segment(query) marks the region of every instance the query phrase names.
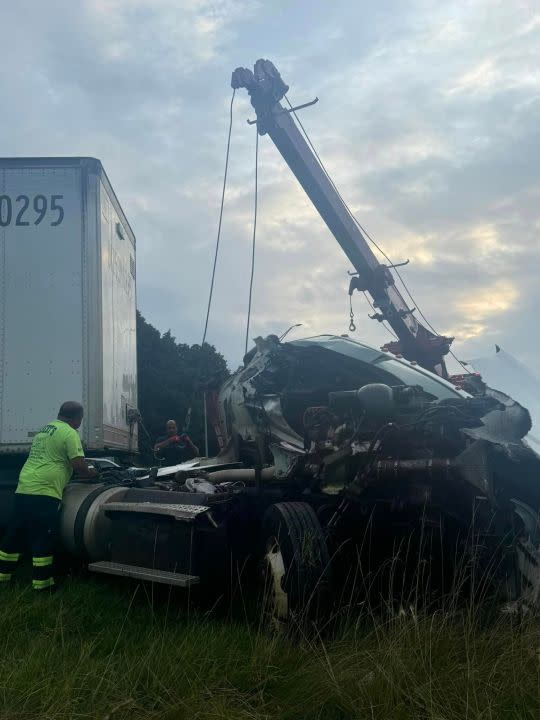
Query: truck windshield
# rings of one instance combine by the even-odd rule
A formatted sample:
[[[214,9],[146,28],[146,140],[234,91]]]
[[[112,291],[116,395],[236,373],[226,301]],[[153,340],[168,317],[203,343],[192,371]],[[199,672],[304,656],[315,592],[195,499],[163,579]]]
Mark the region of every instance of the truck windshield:
[[[425,373],[420,369],[387,357],[383,357],[385,358],[375,363],[375,365],[398,379],[402,384],[411,385],[418,385],[422,387],[424,391],[432,395],[438,399],[443,399],[459,397],[458,391],[444,381]]]

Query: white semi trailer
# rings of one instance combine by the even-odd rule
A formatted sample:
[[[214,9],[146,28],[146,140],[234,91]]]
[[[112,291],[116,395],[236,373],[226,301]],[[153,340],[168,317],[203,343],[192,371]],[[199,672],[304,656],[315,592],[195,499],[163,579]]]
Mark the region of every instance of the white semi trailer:
[[[62,400],[81,400],[86,411],[80,434],[88,454],[137,452],[136,272],[136,239],[99,160],[91,158],[1,158],[0,163],[0,481],[4,487],[12,484],[14,475],[28,451],[34,434],[55,416]]]

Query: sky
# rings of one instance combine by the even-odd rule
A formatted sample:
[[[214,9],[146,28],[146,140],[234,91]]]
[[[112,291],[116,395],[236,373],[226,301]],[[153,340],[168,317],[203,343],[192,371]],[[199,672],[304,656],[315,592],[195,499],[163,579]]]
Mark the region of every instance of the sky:
[[[535,368],[540,347],[537,312],[540,305],[540,5],[537,0],[401,0],[355,1],[349,0],[49,0],[3,1],[1,10],[0,77],[0,156],[94,156],[101,160],[137,237],[138,307],[149,322],[189,344],[201,342],[218,223],[227,136],[231,72],[238,66],[252,67],[258,57],[271,58],[290,87],[289,98],[296,105],[319,96],[319,104],[302,111],[301,119],[339,190],[361,222],[394,262],[411,261],[402,274],[417,303],[437,331],[455,336],[454,351],[464,360],[491,353],[496,343]],[[260,138],[258,216],[251,337],[285,331],[291,324],[302,323],[290,336],[349,332],[348,261],[267,136]],[[214,298],[207,339],[225,355],[232,370],[239,364],[244,350],[251,258],[256,130],[245,122],[255,115],[243,90],[235,98],[229,172]],[[361,294],[353,297],[358,339],[379,347],[391,337],[367,315],[370,310]]]

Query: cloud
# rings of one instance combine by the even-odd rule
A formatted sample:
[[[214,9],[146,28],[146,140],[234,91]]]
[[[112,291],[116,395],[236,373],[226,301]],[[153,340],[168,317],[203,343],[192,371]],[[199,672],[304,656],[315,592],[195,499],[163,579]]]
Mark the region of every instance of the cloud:
[[[181,6],[174,0],[90,0],[86,5],[89,19],[103,31],[104,38],[103,47],[106,62],[120,64],[124,66],[152,63],[149,69],[162,71],[166,68],[175,74],[188,74],[215,58],[222,47],[233,39],[229,29],[240,16],[253,13],[257,10],[258,2],[243,2],[232,0],[183,0]],[[145,42],[145,37],[152,42]]]
[[[492,89],[496,85],[500,75],[493,59],[488,58],[473,68],[467,71],[457,79],[456,84],[447,91],[449,95],[457,93],[476,93]]]
[[[456,302],[456,309],[466,321],[462,324],[468,328],[468,337],[474,337],[485,331],[488,326],[484,324],[490,317],[497,317],[514,308],[519,295],[518,288],[509,280],[499,280],[486,287],[481,287],[465,295]],[[454,331],[449,334],[460,335]]]

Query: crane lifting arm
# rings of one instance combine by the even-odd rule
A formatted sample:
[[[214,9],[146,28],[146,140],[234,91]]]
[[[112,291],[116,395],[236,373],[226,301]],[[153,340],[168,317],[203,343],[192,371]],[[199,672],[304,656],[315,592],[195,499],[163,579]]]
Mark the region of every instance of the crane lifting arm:
[[[368,292],[377,311],[372,317],[380,321],[387,321],[398,337],[398,341],[389,343],[385,348],[445,377],[447,373],[443,357],[448,353],[453,338],[436,335],[419,323],[397,288],[390,267],[380,263],[374,254],[337,190],[320,164],[296,125],[290,112],[279,103],[289,89],[272,62],[260,59],[255,65],[254,71],[238,67],[232,74],[231,84],[234,89],[246,88],[257,116],[257,127],[260,135],[268,134],[354,267],[355,273],[351,280],[349,294],[356,290]]]

